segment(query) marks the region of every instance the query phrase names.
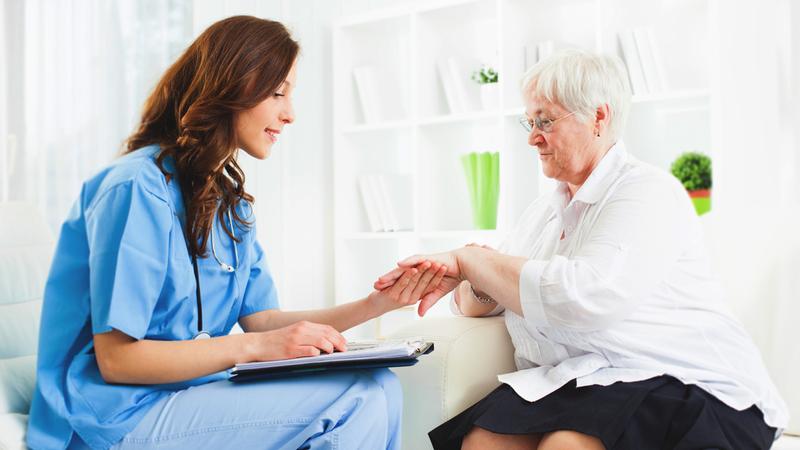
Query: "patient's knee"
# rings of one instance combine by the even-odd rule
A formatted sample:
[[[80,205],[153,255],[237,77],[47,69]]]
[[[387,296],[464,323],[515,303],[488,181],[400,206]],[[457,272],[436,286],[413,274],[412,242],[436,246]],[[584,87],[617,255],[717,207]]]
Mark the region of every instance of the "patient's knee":
[[[515,435],[494,433],[485,429],[476,426],[466,435],[462,443],[462,450],[483,450],[492,449],[515,450],[536,450],[539,439],[537,435]]]
[[[601,441],[597,438],[593,436],[569,430],[561,430],[544,434],[538,446],[538,450],[604,450],[605,448]]]

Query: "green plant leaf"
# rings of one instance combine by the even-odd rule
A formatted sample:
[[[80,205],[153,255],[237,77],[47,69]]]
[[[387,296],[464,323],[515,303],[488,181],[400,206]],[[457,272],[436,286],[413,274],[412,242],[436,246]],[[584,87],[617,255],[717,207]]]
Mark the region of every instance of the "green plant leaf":
[[[674,176],[679,179],[685,188],[689,191],[708,189],[712,189],[712,170],[711,159],[707,155],[697,152],[687,152],[680,155],[671,165],[671,171]]]
[[[494,83],[498,82],[499,77],[497,72],[492,68],[488,66],[483,66],[480,70],[474,71],[472,75],[471,74],[471,79],[475,81],[479,84],[485,84]]]

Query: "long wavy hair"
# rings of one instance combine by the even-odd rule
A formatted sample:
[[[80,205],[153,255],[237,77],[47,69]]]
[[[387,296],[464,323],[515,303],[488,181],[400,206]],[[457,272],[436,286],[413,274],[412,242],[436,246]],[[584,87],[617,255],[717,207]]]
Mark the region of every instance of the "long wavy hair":
[[[250,109],[275,93],[286,78],[299,52],[299,46],[281,23],[249,16],[234,16],[214,23],[199,36],[164,74],[145,103],[138,130],[128,138],[125,153],[129,153],[148,145],[159,144],[161,151],[155,162],[169,181],[177,179],[183,196],[186,214],[186,231],[191,257],[206,257],[209,233],[216,213],[226,233],[235,239],[224,217],[230,211],[236,222],[245,227],[252,225],[237,213],[237,205],[243,200],[251,202],[255,199],[244,190],[245,175],[236,160],[237,152],[235,121],[237,113]],[[172,157],[175,163],[175,175],[164,168],[164,159]]]

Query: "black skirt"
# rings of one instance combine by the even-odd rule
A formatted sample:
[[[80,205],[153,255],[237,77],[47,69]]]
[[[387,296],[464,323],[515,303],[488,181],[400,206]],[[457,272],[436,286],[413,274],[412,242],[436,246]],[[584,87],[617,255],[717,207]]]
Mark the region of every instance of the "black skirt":
[[[500,434],[541,434],[561,430],[570,430],[597,437],[607,449],[645,450],[650,449],[728,449],[732,450],[769,449],[774,439],[776,429],[767,426],[759,409],[753,406],[743,411],[733,409],[697,386],[684,384],[671,376],[661,376],[636,382],[618,382],[608,386],[593,385],[577,388],[574,380],[552,393],[535,402],[529,402],[520,397],[510,386],[503,384],[474,405],[428,433],[435,450],[460,449],[464,436],[475,426]]]

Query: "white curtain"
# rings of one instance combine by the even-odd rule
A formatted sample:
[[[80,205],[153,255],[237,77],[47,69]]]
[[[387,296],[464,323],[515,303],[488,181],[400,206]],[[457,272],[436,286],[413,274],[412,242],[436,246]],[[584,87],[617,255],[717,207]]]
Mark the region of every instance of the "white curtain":
[[[8,175],[10,170],[9,166],[8,131],[8,107],[7,84],[8,73],[7,72],[8,65],[6,37],[7,32],[6,21],[6,3],[0,0],[0,202],[9,200],[9,184]]]
[[[143,102],[158,77],[186,46],[191,38],[191,2],[172,0],[107,1],[103,0],[26,0],[20,10],[24,18],[23,36],[18,45],[24,50],[23,85],[24,130],[18,140],[18,156],[20,169],[5,177],[14,188],[14,199],[28,201],[37,204],[54,229],[58,227],[75,199],[84,180],[119,154],[125,137],[133,131]],[[8,111],[16,115],[22,111]]]

